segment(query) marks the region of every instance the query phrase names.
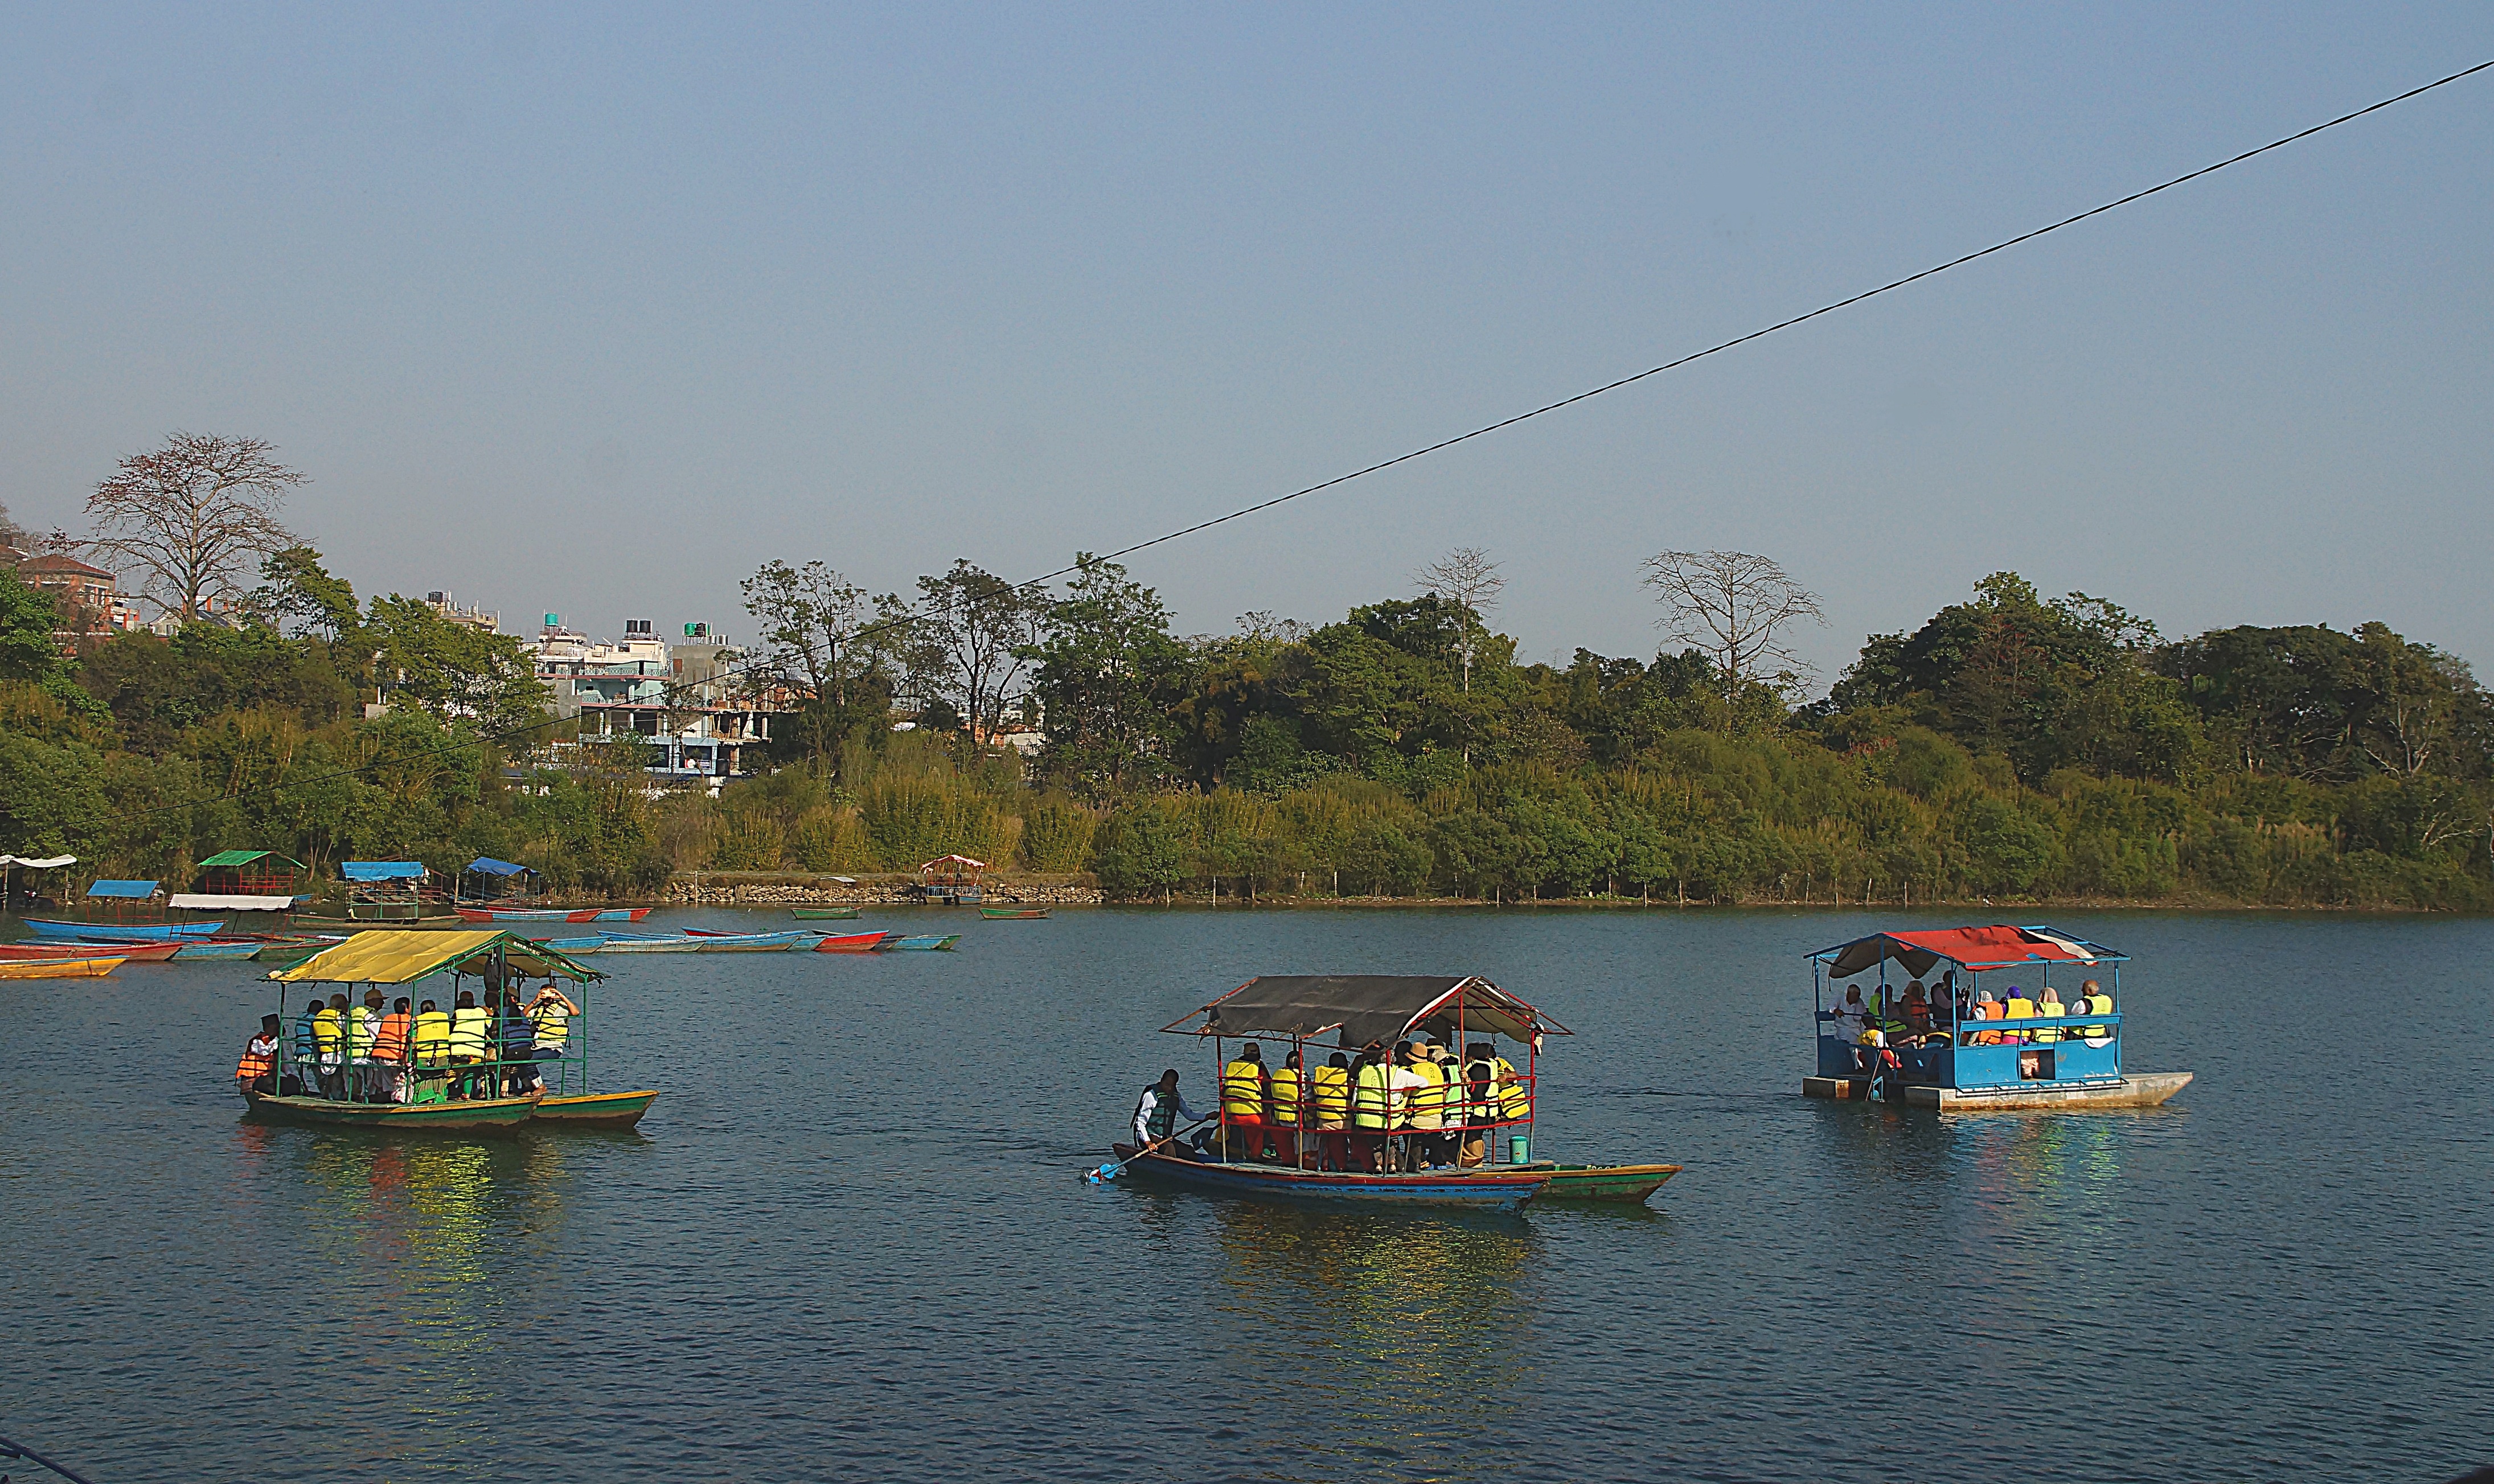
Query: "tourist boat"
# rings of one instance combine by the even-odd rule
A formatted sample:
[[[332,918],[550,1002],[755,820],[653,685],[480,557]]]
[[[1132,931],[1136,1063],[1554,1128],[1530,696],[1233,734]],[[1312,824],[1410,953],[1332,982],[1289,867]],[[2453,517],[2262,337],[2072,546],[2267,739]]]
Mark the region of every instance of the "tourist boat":
[[[0,962],[0,980],[20,980],[109,977],[126,959],[121,956],[95,957]]]
[[[853,920],[859,917],[859,908],[852,906],[835,906],[806,907],[791,907],[790,912],[793,919],[813,921]]]
[[[887,934],[874,947],[880,951],[945,951],[953,949],[959,939],[960,934],[944,934],[906,935]]]
[[[640,922],[652,909],[648,907],[625,907],[571,909],[550,908],[502,908],[461,905],[455,909],[459,917],[469,923],[524,922],[558,922],[573,924],[599,922]]]
[[[480,999],[524,977],[561,978],[582,986],[601,977],[560,953],[502,930],[371,929],[336,944],[303,961],[268,974],[278,984],[332,984],[350,990],[440,980],[417,992],[446,1006],[455,1001],[463,978],[475,979]],[[276,1092],[244,1090],[249,1115],[261,1120],[392,1132],[491,1133],[515,1131],[533,1119],[546,1097],[571,1094],[567,1085],[520,1097],[449,1098],[447,1076],[427,1076],[428,1068],[407,1067],[400,1074],[411,1078],[408,1102],[333,1099],[282,1089],[310,1083],[295,1060],[292,1034],[282,1035]],[[587,1096],[584,1017],[573,1017],[572,1034],[581,1041],[579,1096]],[[599,1109],[593,1101],[586,1121],[638,1116],[637,1110]],[[535,1063],[540,1071],[567,1079],[564,1061]],[[611,1095],[610,1102],[642,1096],[644,1109],[653,1093]],[[279,1013],[287,1011],[281,987]]]
[[[65,941],[54,943],[32,942],[0,945],[0,961],[53,960],[117,956],[129,961],[155,962],[171,958],[182,945],[176,942],[121,944],[79,941]]]
[[[892,934],[887,931],[871,931],[859,933],[824,936],[815,946],[813,951],[819,953],[868,953],[877,950]]]
[[[982,905],[979,910],[983,919],[997,921],[1019,921],[1042,920],[1049,918],[1051,909],[1042,908]]]
[[[2191,1081],[2192,1073],[2127,1073],[2121,1063],[2119,967],[2129,955],[2048,926],[1991,925],[1878,933],[1810,953],[1817,1021],[1817,1073],[1803,1081],[1806,1096],[1838,1100],[1874,1099],[1949,1111],[2121,1108],[2160,1106]],[[2110,982],[2111,1010],[2076,1009],[2062,1015],[1983,1018],[1980,1012],[2018,997],[2040,1003],[2046,988],[2079,990],[2083,983]],[[1848,981],[1875,969],[1879,978],[1864,986],[1871,1033],[1853,1038],[1831,1000],[1840,1002]],[[1910,983],[1894,984],[1891,963],[1902,966]]]
[[[95,942],[157,942],[205,939],[226,931],[226,923],[215,921],[189,923],[127,923],[73,922],[28,919],[25,925],[39,937]]]
[[[1545,1036],[1572,1034],[1533,1007],[1480,976],[1261,976],[1162,1029],[1205,1040],[1212,1050],[1215,1126],[1196,1156],[1162,1146],[1140,1154],[1130,1145],[1115,1145],[1116,1158],[1143,1177],[1226,1194],[1298,1199],[1514,1210],[1540,1194],[1555,1176],[1550,1163],[1531,1161],[1532,1089],[1537,1086],[1537,1055]],[[1232,1132],[1219,1082],[1231,1041],[1271,1043],[1274,1065],[1281,1065],[1283,1045],[1309,1067],[1338,1051],[1352,1055],[1371,1046],[1388,1047],[1424,1035],[1458,1051],[1504,1037],[1523,1045],[1530,1073],[1517,1075],[1515,1085],[1527,1091],[1520,1118],[1504,1115],[1457,1132],[1478,1137],[1485,1160],[1477,1165],[1382,1172],[1319,1169],[1323,1138],[1301,1108],[1295,1147],[1276,1161],[1232,1158]],[[1348,1134],[1387,1153],[1410,1135]],[[1355,1141],[1349,1146],[1354,1162],[1369,1152]]]
[[[918,881],[906,889],[913,899],[928,904],[958,905],[978,905],[984,895],[981,875],[988,866],[988,863],[953,853],[917,866]]]
[[[1538,1198],[1545,1200],[1571,1200],[1642,1203],[1682,1168],[1679,1165],[1663,1164],[1590,1166],[1561,1164],[1548,1166],[1550,1176]]]

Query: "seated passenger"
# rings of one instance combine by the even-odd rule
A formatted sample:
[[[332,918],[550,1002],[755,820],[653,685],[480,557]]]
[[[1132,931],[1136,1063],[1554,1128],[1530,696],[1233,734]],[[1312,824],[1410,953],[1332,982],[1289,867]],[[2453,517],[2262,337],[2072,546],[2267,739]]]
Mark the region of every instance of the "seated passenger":
[[[2047,984],[2042,993],[2042,1000],[2036,1005],[2035,1014],[2043,1017],[2058,1017],[2066,1015],[2066,1008],[2059,998],[2056,990]],[[2062,1039],[2063,1032],[2055,1027],[2038,1030],[2033,1039],[2039,1043],[2055,1043]]]
[[[2036,1017],[2036,1005],[2019,986],[2010,985],[2006,999],[2003,1017],[2012,1020],[2029,1019]],[[2001,1033],[2002,1041],[2006,1044],[2018,1045],[2027,1043],[2031,1038],[2029,1032],[2014,1030]]]
[[[2083,982],[2079,999],[2073,1003],[2073,1012],[2094,1015],[2109,1015],[2114,1013],[2112,996],[2105,994],[2099,982],[2092,979]],[[2092,1045],[2102,1045],[2110,1042],[2114,1028],[2108,1024],[2091,1024],[2078,1028],[2073,1034],[2084,1039]]]
[[[1861,987],[1857,985],[1847,987],[1844,1000],[1832,1014],[1831,1032],[1841,1043],[1849,1046],[1859,1044],[1863,1033],[1869,1026],[1867,1007],[1863,1004]]]
[[[1969,1018],[1980,1020],[2001,1019],[2004,1015],[2003,1007],[1995,1001],[1990,991],[1978,989],[1975,994],[1974,1004],[1970,1008]],[[1970,1038],[1970,1045],[1996,1045],[2002,1042],[2001,1032],[1977,1031]]]
[[[1919,1038],[1930,1034],[1933,1027],[1933,1017],[1923,987],[1918,982],[1908,985],[1903,1006],[1903,1015],[1906,1032],[1910,1037]]]

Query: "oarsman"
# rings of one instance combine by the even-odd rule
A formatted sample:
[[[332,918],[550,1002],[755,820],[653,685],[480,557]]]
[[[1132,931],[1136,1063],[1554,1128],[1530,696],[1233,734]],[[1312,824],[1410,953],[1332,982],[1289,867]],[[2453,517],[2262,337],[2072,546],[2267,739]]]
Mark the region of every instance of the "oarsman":
[[[1167,1069],[1157,1080],[1143,1089],[1134,1112],[1133,1131],[1137,1149],[1143,1150],[1169,1143],[1169,1152],[1192,1158],[1183,1145],[1174,1143],[1179,1129],[1201,1120],[1201,1116],[1187,1105],[1178,1088],[1179,1075],[1175,1069]]]
[[[1225,1134],[1225,1158],[1235,1161],[1274,1157],[1265,1138],[1266,1075],[1258,1043],[1247,1042],[1233,1060],[1224,1066],[1221,1080],[1221,1111]]]
[[[275,1077],[281,1031],[281,1017],[276,1014],[263,1015],[259,1032],[248,1041],[235,1074],[239,1089],[246,1092],[273,1093],[277,1091]]]

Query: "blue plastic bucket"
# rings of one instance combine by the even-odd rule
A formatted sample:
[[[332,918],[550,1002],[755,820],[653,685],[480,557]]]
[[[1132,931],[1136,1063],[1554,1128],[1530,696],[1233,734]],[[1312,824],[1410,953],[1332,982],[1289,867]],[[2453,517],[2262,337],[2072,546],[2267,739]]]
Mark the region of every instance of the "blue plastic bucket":
[[[1508,1164],[1520,1166],[1529,1163],[1529,1154],[1530,1142],[1529,1136],[1515,1134],[1508,1138]]]

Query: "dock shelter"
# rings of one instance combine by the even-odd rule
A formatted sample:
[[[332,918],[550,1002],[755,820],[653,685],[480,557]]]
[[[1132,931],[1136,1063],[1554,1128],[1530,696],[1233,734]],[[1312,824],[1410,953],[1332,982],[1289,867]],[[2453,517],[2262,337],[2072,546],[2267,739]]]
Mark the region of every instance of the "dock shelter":
[[[529,898],[538,894],[542,877],[532,868],[497,859],[479,856],[461,870],[455,899],[479,902]]]
[[[225,897],[294,896],[304,867],[302,863],[270,850],[224,850],[200,861],[199,894]]]
[[[422,888],[430,874],[422,862],[347,862],[340,863],[341,878],[349,885],[348,918],[377,921],[419,918],[422,914]]]
[[[76,863],[77,858],[72,855],[41,858],[33,858],[11,855],[0,855],[0,911],[16,902],[15,872],[19,870],[52,870]],[[36,899],[31,891],[27,895],[30,901]]]

